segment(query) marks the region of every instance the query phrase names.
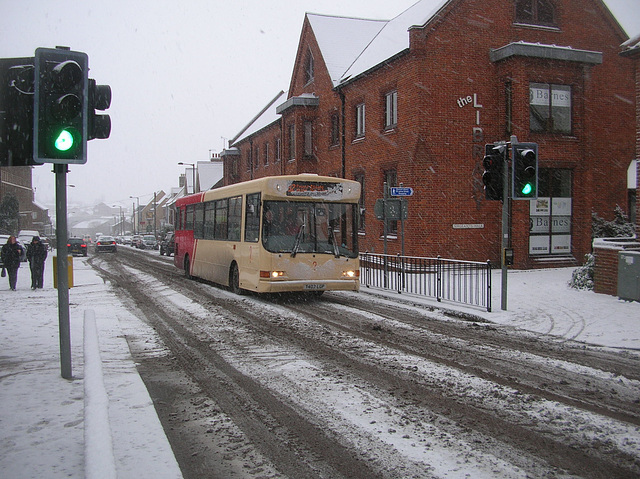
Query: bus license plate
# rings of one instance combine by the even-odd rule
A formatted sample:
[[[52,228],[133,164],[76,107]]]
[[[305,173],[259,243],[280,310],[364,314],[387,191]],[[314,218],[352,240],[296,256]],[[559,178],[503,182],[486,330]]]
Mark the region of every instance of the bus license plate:
[[[304,287],[305,290],[324,290],[326,287],[326,285],[324,284],[305,284]]]

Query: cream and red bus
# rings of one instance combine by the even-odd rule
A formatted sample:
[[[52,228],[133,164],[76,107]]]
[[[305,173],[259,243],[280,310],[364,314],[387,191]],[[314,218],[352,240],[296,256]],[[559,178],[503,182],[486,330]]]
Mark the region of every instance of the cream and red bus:
[[[360,196],[360,184],[356,181],[306,174],[301,175],[266,177],[190,195],[176,200],[176,217],[174,265],[184,270],[186,276],[200,278],[226,286],[238,294],[247,291],[260,293],[311,292],[318,294],[332,290],[359,290],[358,229],[358,203]]]

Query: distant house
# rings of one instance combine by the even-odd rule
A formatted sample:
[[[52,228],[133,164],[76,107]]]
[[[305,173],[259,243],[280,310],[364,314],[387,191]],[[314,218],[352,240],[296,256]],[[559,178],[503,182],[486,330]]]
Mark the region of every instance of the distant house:
[[[584,0],[578,9],[572,0],[483,0],[421,0],[389,22],[306,13],[289,88],[267,104],[231,142],[223,153],[225,185],[274,174],[315,173],[358,180],[363,185],[360,209],[360,251],[382,252],[385,227],[374,215],[374,203],[384,195],[383,185],[413,187],[406,222],[390,222],[386,239],[391,253],[400,253],[404,228],[406,254],[486,261],[499,265],[502,259],[501,202],[486,200],[482,181],[485,144],[516,139],[539,144],[539,200],[507,200],[511,214],[506,242],[514,249],[515,267],[522,268],[577,264],[591,249],[591,213],[610,219],[616,206],[627,207],[627,172],[636,155],[634,63],[617,54],[627,36],[602,0]]]

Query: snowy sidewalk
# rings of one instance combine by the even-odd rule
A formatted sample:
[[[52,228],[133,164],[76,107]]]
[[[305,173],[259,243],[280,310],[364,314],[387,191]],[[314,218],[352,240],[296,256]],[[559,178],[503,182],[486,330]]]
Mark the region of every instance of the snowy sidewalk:
[[[574,268],[558,268],[539,270],[509,270],[507,277],[507,311],[501,311],[501,270],[493,270],[492,275],[492,312],[477,308],[467,307],[450,302],[438,302],[434,299],[429,299],[408,295],[403,295],[413,300],[444,309],[463,312],[496,323],[542,334],[555,336],[560,339],[577,341],[601,346],[634,350],[640,351],[640,302],[621,301],[617,297],[572,289],[568,285]],[[363,287],[360,291],[391,297],[398,297],[397,292],[374,290]]]
[[[100,438],[84,436],[112,434],[117,478],[180,478],[181,474],[147,391],[136,369],[120,326],[120,321],[131,320],[129,312],[120,306],[110,289],[81,258],[74,258],[74,287],[70,291],[70,316],[73,380],[64,380],[60,373],[57,292],[52,286],[52,259],[50,254],[45,270],[45,287],[41,290],[31,291],[28,264],[23,264],[19,270],[17,292],[10,292],[6,278],[0,282],[1,313],[0,320],[0,467],[2,477],[14,479],[29,478],[85,477],[85,471],[100,470],[102,457],[93,455],[92,464],[85,464],[85,445]],[[92,310],[95,314],[105,390],[108,396],[108,423],[111,431],[105,431],[99,427],[85,430],[85,387],[96,388],[84,379],[83,318],[86,310]],[[96,351],[88,350],[89,355],[98,355]]]

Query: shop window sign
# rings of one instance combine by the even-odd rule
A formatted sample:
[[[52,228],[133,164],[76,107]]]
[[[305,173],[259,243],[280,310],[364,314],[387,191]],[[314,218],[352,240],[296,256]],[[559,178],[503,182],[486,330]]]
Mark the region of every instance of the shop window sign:
[[[544,255],[567,254],[571,253],[571,219],[572,199],[568,198],[540,197],[530,202],[530,232],[529,255]]]

